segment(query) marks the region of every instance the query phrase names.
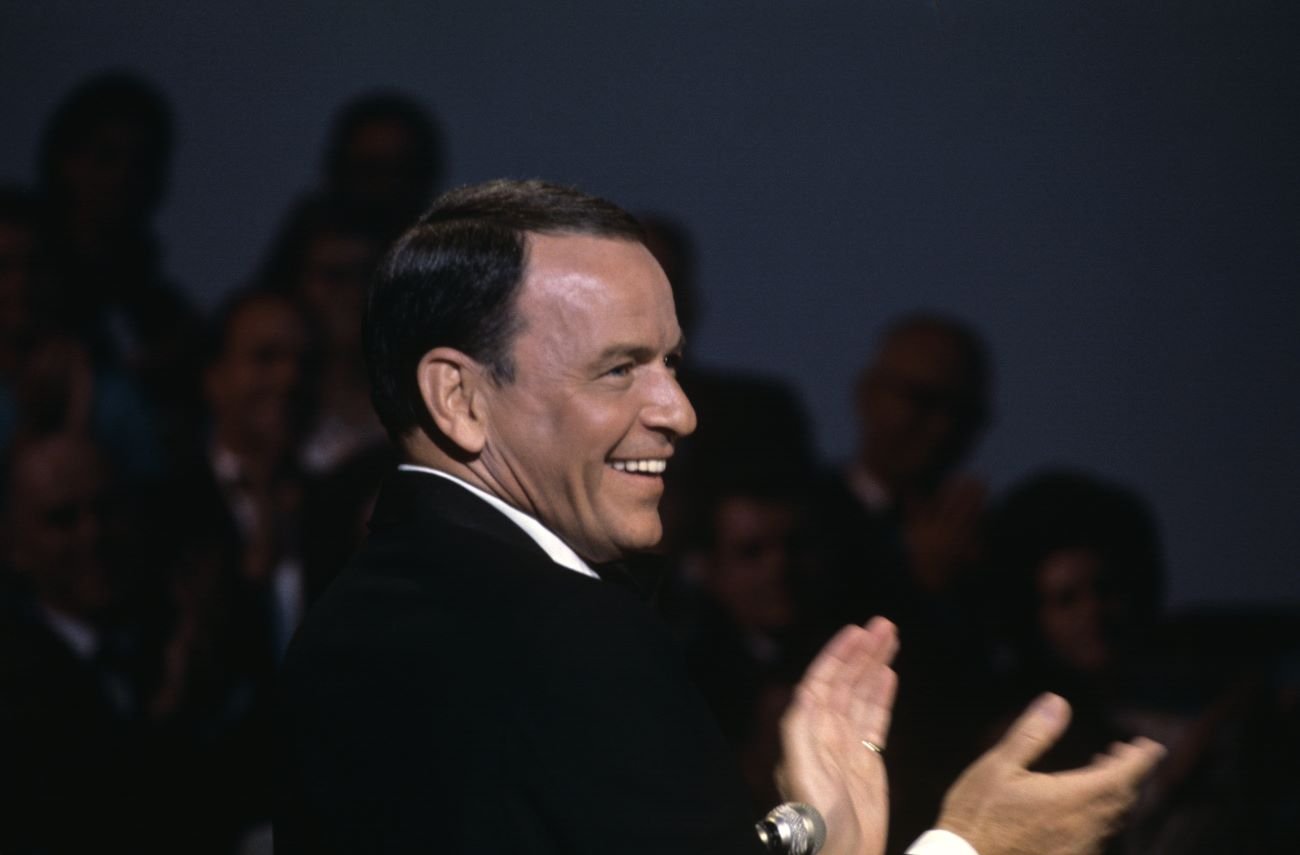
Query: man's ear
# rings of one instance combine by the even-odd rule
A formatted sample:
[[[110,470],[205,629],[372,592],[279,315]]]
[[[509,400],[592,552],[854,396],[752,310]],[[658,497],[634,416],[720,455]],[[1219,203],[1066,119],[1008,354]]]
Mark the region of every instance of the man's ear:
[[[486,434],[482,396],[486,373],[478,362],[461,351],[447,347],[438,347],[426,353],[417,365],[417,382],[425,407],[439,431],[456,446],[468,454],[478,454],[484,446]]]

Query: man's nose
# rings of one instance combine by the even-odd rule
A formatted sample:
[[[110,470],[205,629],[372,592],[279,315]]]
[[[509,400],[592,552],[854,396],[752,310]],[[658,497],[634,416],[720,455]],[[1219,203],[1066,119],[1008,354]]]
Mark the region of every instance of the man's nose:
[[[697,424],[696,413],[673,373],[664,368],[661,375],[657,376],[652,394],[653,399],[646,411],[646,423],[652,428],[670,433],[674,439],[687,436],[695,430]]]

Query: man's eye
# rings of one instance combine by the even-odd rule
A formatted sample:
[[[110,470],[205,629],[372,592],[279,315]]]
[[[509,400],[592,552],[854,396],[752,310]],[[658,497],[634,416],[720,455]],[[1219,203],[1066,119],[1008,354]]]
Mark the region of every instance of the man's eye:
[[[620,377],[629,375],[634,367],[632,363],[622,363],[610,369],[606,372],[606,376]]]
[[[681,354],[675,353],[664,356],[664,365],[674,374],[676,374],[680,367],[682,360]]]

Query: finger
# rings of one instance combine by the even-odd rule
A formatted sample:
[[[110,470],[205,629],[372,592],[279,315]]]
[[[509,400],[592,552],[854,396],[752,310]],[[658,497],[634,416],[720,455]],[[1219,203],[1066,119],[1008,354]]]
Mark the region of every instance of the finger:
[[[892,662],[898,651],[900,643],[896,625],[886,618],[879,616],[875,616],[865,626],[866,631],[874,636],[877,643],[873,653],[877,660],[887,665]]]
[[[893,623],[882,617],[875,617],[864,626],[863,640],[853,664],[852,683],[846,686],[847,692],[843,708],[849,715],[856,740],[868,740],[883,747],[888,734],[893,705],[897,687],[897,677],[889,666],[898,648],[897,629]]]
[[[1118,784],[1135,788],[1152,770],[1167,753],[1162,745],[1144,737],[1140,737],[1130,742],[1113,744],[1107,755],[1094,764],[1104,770],[1107,776]]]
[[[889,667],[898,649],[897,628],[889,621],[882,617],[875,617],[864,627],[866,639],[856,653],[856,657],[851,664],[853,693],[855,697],[879,697],[883,674],[890,671]]]
[[[1069,704],[1060,696],[1049,693],[1038,697],[1011,726],[1002,738],[989,753],[998,755],[1023,768],[1027,768],[1040,757],[1057,741],[1068,725],[1070,714]]]
[[[847,644],[835,651],[837,656],[845,657],[842,666],[834,675],[834,681],[829,690],[829,707],[848,715],[853,715],[862,694],[877,694],[879,690],[873,687],[879,680],[881,671],[889,670],[883,657],[892,655],[892,650],[896,645],[896,631],[892,623],[885,619],[877,617],[851,635]]]
[[[860,637],[865,631],[862,627],[850,625],[842,628],[822,649],[807,669],[799,685],[800,690],[808,691],[819,697],[823,697],[830,688],[840,682],[840,675],[853,661],[853,651],[860,643]]]
[[[876,679],[882,670],[887,670],[898,648],[897,631],[893,623],[882,617],[875,617],[864,626],[861,632],[854,634],[851,643],[837,650],[836,655],[846,656],[842,671],[837,674],[838,684],[848,692],[844,700],[850,700],[868,688],[867,684]]]
[[[882,664],[855,685],[853,701],[851,706],[854,736],[859,740],[867,740],[882,748],[886,747],[892,718],[892,712],[897,690],[897,675],[892,669]]]

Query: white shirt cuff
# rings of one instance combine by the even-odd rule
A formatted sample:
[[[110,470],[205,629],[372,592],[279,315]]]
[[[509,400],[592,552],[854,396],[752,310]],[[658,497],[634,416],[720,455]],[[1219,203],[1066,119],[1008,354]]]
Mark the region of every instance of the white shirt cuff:
[[[961,837],[949,831],[937,829],[925,832],[907,850],[907,855],[978,855],[977,851]]]

